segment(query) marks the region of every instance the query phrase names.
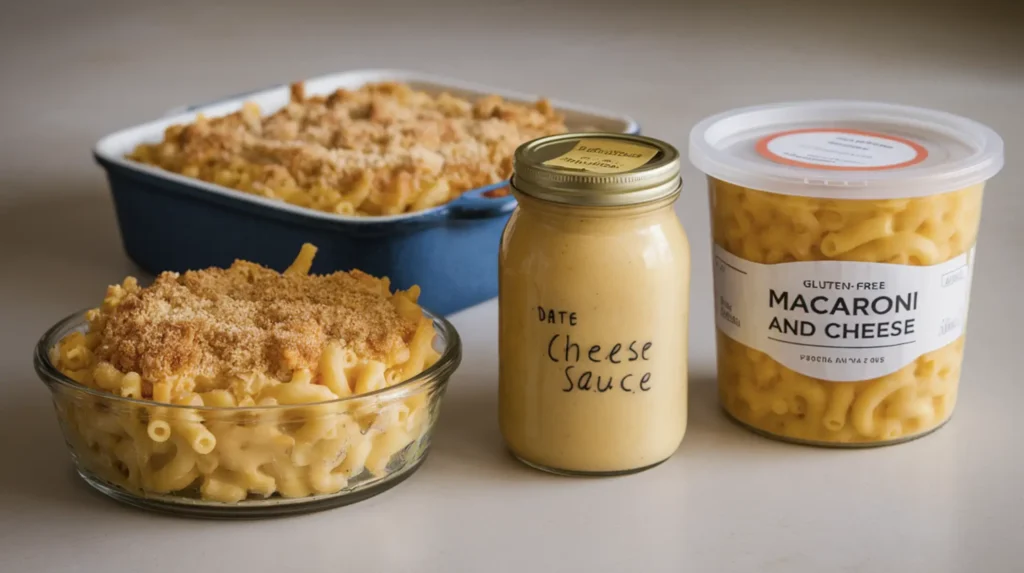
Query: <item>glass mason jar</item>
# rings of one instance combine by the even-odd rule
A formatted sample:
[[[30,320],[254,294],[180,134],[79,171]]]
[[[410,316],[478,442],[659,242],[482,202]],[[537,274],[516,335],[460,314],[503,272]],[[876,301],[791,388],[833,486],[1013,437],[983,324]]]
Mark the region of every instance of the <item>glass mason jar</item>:
[[[679,446],[687,425],[687,331],[690,258],[687,237],[672,207],[680,192],[679,153],[669,144],[645,137],[614,134],[588,133],[551,136],[526,143],[516,151],[512,189],[519,203],[504,232],[500,246],[499,315],[500,374],[499,389],[499,419],[504,440],[516,458],[536,468],[560,474],[613,475],[640,471],[667,460]]]

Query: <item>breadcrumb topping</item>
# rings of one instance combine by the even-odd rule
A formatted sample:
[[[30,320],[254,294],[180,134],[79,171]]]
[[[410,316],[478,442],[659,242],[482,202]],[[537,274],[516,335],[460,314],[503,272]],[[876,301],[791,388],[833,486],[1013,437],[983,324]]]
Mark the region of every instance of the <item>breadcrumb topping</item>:
[[[280,273],[248,261],[237,261],[228,269],[213,268],[183,273],[163,272],[149,288],[128,288],[105,318],[96,355],[122,372],[136,372],[150,382],[178,376],[215,378],[263,371],[284,381],[298,368],[314,370],[327,342],[338,340],[362,357],[377,359],[408,343],[415,331],[417,321],[400,315],[392,301],[387,282],[358,271],[318,275]]]
[[[473,102],[446,93],[430,95],[400,82],[368,84],[357,90],[340,89],[327,96],[306,96],[303,84],[293,84],[290,103],[264,118],[257,104],[247,102],[240,111],[218,118],[199,117],[193,124],[169,126],[162,142],[140,145],[127,157],[177,173],[258,195],[328,212],[368,215],[389,215],[426,209],[450,201],[465,191],[505,180],[511,175],[513,153],[520,144],[539,137],[567,131],[563,119],[544,98],[532,105],[513,103],[493,94]]]

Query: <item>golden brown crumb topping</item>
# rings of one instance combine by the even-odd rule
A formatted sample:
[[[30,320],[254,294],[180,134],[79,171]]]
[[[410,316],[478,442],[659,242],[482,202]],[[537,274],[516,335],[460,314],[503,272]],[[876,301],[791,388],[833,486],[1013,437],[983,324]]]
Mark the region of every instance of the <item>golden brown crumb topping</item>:
[[[492,95],[473,102],[444,93],[434,96],[400,83],[376,83],[352,91],[341,89],[329,95],[306,97],[302,83],[293,85],[290,103],[265,118],[256,105],[248,102],[240,111],[218,118],[199,117],[193,124],[169,126],[161,143],[139,145],[128,158],[224,186],[329,212],[382,215],[422,210],[452,200],[465,191],[507,179],[511,175],[513,151],[522,143],[543,136],[567,131],[563,119],[545,99],[531,106],[509,102]]]
[[[128,291],[107,317],[95,355],[122,372],[138,372],[145,381],[159,381],[175,375],[216,378],[220,376],[264,372],[285,381],[296,368],[316,369],[323,348],[330,340],[340,340],[363,358],[378,358],[409,341],[417,326],[416,322],[399,315],[383,282],[359,271],[333,273],[329,275],[303,275],[283,274],[250,262],[237,261],[229,268],[161,274],[151,286]]]

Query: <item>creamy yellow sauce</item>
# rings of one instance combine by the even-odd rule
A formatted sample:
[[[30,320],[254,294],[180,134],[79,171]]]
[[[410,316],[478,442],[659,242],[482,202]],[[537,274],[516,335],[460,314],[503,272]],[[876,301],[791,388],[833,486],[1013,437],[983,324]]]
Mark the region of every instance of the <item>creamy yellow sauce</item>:
[[[652,204],[621,208],[567,207],[516,194],[519,204],[502,237],[500,256],[500,427],[509,449],[523,461],[545,469],[573,473],[613,473],[640,469],[662,462],[678,448],[687,425],[687,325],[690,264],[688,240],[672,208],[675,196]]]

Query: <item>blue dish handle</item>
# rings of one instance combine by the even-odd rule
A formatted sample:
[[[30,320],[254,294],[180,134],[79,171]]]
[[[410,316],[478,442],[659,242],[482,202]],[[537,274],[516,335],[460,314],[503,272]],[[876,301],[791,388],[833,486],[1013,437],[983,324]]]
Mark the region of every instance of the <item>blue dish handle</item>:
[[[507,187],[510,183],[506,180],[469,191],[463,194],[457,199],[447,204],[445,210],[450,219],[474,219],[495,217],[511,213],[516,207],[516,199],[511,193],[498,197],[491,197],[486,194]]]

